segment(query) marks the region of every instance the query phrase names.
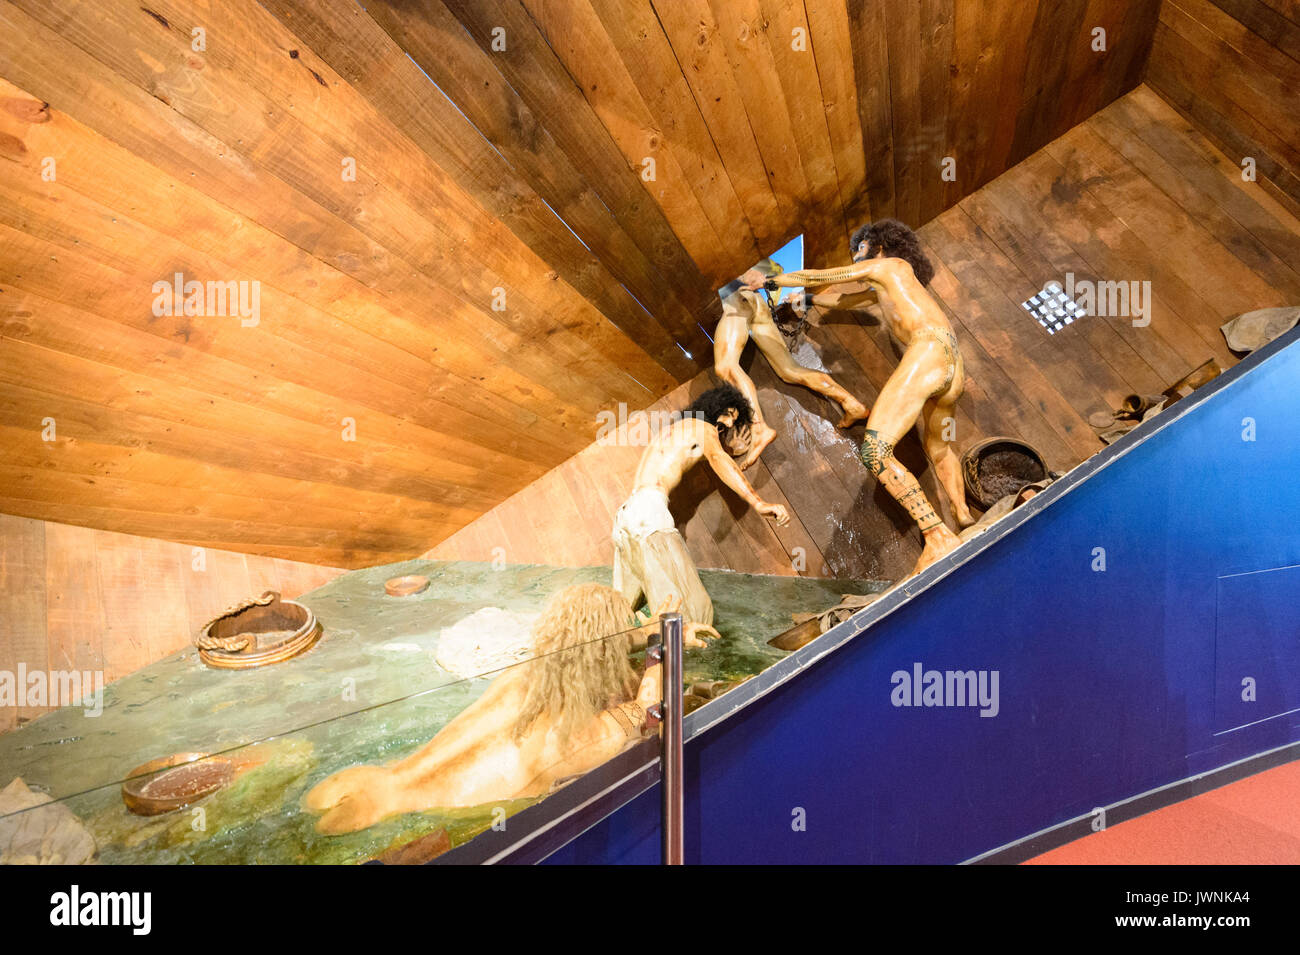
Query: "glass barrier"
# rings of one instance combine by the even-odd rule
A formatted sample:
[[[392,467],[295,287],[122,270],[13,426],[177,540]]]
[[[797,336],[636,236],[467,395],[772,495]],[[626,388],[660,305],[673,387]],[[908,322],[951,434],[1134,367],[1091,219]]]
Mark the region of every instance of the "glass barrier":
[[[373,699],[369,682],[337,690],[346,700],[310,706],[298,699],[285,709],[321,718],[277,727],[274,733],[224,746],[209,735],[200,750],[188,724],[169,737],[165,725],[126,743],[114,729],[115,715],[128,723],[129,704],[106,705],[98,718],[84,718],[99,738],[91,786],[57,752],[88,740],[63,739],[28,761],[0,802],[0,860],[12,863],[95,859],[109,864],[239,863],[286,864],[426,861],[490,828],[505,828],[511,816],[657,730],[646,725],[645,708],[660,698],[657,665],[644,672],[645,643],[656,624],[588,637],[592,615],[580,608],[570,614],[540,619],[531,631],[537,654],[483,670],[483,662],[500,662],[501,642],[482,630],[478,650],[493,652],[443,662],[469,666],[471,674],[414,690],[398,698]],[[278,676],[288,687],[298,679],[288,663]],[[240,706],[232,706],[231,722],[238,722]],[[340,669],[335,686],[349,677]]]
[[[416,561],[352,572],[301,598],[325,627],[323,637],[299,656],[256,669],[214,669],[204,664],[195,648],[167,657],[105,687],[93,675],[47,674],[46,698],[65,705],[0,736],[0,858],[10,858],[16,830],[51,815],[30,803],[49,799],[89,830],[104,862],[363,861],[429,835],[422,851],[434,851],[440,830],[456,845],[494,822],[494,814],[462,792],[450,809],[399,812],[353,834],[323,832],[318,826],[335,806],[308,807],[304,800],[315,785],[348,767],[392,764],[412,757],[442,730],[485,718],[483,700],[505,683],[515,696],[492,703],[493,720],[456,764],[437,769],[439,786],[463,776],[525,704],[522,687],[544,686],[551,702],[597,718],[525,734],[533,758],[548,758],[571,776],[595,767],[640,733],[644,720],[633,704],[644,670],[644,645],[657,622],[622,630],[627,608],[574,604],[551,620],[542,613],[560,593],[609,596],[609,570]],[[704,573],[722,638],[686,631],[684,710],[690,713],[787,654],[767,641],[791,627],[790,608],[819,610],[841,601],[847,582]],[[121,788],[128,780],[150,792],[221,783],[220,788],[184,809],[150,817],[129,811]],[[401,597],[387,595],[384,585],[395,573],[428,575],[428,590]],[[545,794],[534,788],[498,803],[507,816]],[[160,776],[158,760],[206,755],[213,757]],[[216,809],[217,822],[194,830],[191,809]],[[527,705],[541,713],[536,695]]]

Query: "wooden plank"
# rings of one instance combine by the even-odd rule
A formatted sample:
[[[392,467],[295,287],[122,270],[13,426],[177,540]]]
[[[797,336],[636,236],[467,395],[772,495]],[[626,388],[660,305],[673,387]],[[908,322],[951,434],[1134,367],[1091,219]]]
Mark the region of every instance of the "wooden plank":
[[[1292,238],[1300,229],[1300,219],[1272,199],[1255,184],[1244,179],[1241,168],[1224,154],[1149,87],[1144,85],[1112,107],[1124,120],[1137,128],[1141,136],[1170,160],[1176,168],[1190,170],[1201,186],[1227,212],[1275,255],[1296,271],[1300,271],[1300,249]]]
[[[666,329],[642,309],[601,262],[592,263],[590,252],[578,237],[542,198],[519,180],[516,170],[476,129],[454,103],[441,95],[429,95],[430,80],[381,27],[359,7],[330,0],[279,0],[262,5],[384,114],[403,117],[402,131],[476,199],[483,208],[511,228],[521,241],[557,270],[558,274],[667,368],[683,373],[690,368]]]
[[[1070,329],[1059,332],[1063,351],[1084,377],[1093,383],[1113,408],[1119,407],[1125,396],[1135,391],[1146,394],[1161,392],[1167,384],[1112,327],[1107,316],[1088,315]],[[1064,285],[1063,277],[1035,251],[1036,239],[1022,236],[980,192],[962,201],[960,207],[998,252],[988,264],[1000,269],[1005,291],[1014,298],[1025,301],[1052,280]]]
[[[796,143],[786,95],[782,88],[772,50],[766,39],[762,12],[758,0],[709,0],[709,6],[717,26],[717,40],[728,62],[757,143],[788,237],[799,231],[799,223],[813,210],[809,201],[810,189]]]
[[[1214,6],[1222,10],[1228,17],[1240,22],[1245,28],[1268,44],[1300,63],[1300,5],[1294,0],[1275,0],[1271,3],[1254,0],[1214,0]],[[1205,22],[1210,22],[1207,11],[1197,11],[1197,15]],[[1178,0],[1177,5],[1195,9],[1194,5]]]
[[[866,0],[847,0],[859,119],[865,151],[866,182],[865,199],[856,218],[876,219],[897,216],[892,104],[890,94],[890,69],[884,5]]]
[[[1229,16],[1212,16],[1216,11],[1214,4],[1182,0],[1162,9],[1160,23],[1182,39],[1197,53],[1212,58],[1213,69],[1205,95],[1213,101],[1225,98],[1251,115],[1286,147],[1286,153],[1293,158],[1300,149],[1300,135],[1289,112],[1283,107],[1300,81],[1300,64],[1280,47],[1240,26]],[[1300,30],[1295,38],[1300,42]]]
[[[1145,124],[1120,109],[1108,109],[1092,118],[1088,124],[1139,172],[1183,210],[1200,227],[1214,235],[1225,253],[1240,260],[1259,279],[1281,292],[1287,300],[1300,300],[1300,272],[1286,260],[1300,261],[1300,248],[1289,242],[1283,256],[1276,256],[1264,242],[1223,208],[1218,200],[1239,198],[1216,172],[1194,163],[1176,166],[1162,150],[1147,143],[1142,134]],[[1247,203],[1235,203],[1241,214],[1248,216],[1255,207]],[[1259,223],[1263,232],[1269,231],[1267,224]],[[1155,138],[1166,139],[1155,132]]]
[[[155,381],[241,407],[243,417],[277,422],[276,440],[292,444],[298,436],[316,453],[333,451],[348,459],[361,449],[355,445],[330,447],[348,417],[364,424],[364,445],[398,452],[423,472],[431,459],[447,459],[441,470],[447,479],[490,491],[501,488],[502,477],[491,472],[511,465],[538,473],[557,462],[557,449],[536,440],[519,443],[516,456],[499,447],[489,450],[459,436],[445,434],[453,428],[443,423],[434,428],[387,413],[382,398],[400,400],[403,393],[398,389],[364,388],[375,379],[328,383],[309,373],[293,376],[303,382],[279,382],[271,389],[264,382],[275,372],[274,358],[265,362],[267,369],[252,370],[237,361],[250,345],[276,352],[276,346],[223,319],[190,325],[178,317],[180,343],[164,334],[169,322],[138,320],[145,328],[122,325],[99,314],[130,303],[130,294],[115,295],[89,312],[45,296],[58,294],[73,300],[75,294],[55,288],[56,261],[43,266],[39,256],[51,248],[0,224],[0,237],[12,237],[12,261],[0,266],[0,288],[5,296],[0,315],[6,316],[6,338],[49,353],[52,362],[91,362],[139,382],[143,390]],[[113,273],[93,267],[88,260],[71,259],[70,265],[84,264],[106,280]],[[482,419],[471,419],[479,428],[476,440],[488,440]],[[185,331],[196,341],[191,347],[182,341]],[[158,361],[159,348],[175,361]],[[421,420],[434,409],[426,402]],[[9,285],[4,280],[11,277],[22,286]],[[57,261],[70,262],[55,250]]]
[[[693,332],[695,296],[683,287],[665,282],[660,262],[653,260],[653,243],[637,244],[634,221],[625,223],[612,213],[596,187],[561,148],[542,121],[503,76],[492,51],[481,49],[443,4],[370,3],[366,10],[495,148],[503,154],[520,175],[629,290],[632,295],[678,340],[687,342]]]
[[[651,4],[621,0],[592,0],[591,6],[639,90],[667,144],[676,148],[678,161],[717,232],[741,261],[756,261],[760,254],[753,229],[710,131],[699,108],[671,44]]]
[[[1016,163],[1064,131],[1058,127],[1062,113],[1070,115],[1074,106],[1067,88],[1069,79],[1064,63],[1090,55],[1091,25],[1085,22],[1089,0],[1057,0],[1038,4],[1029,35],[1031,39],[1025,70],[1026,79],[1017,113],[1016,128],[1008,162]]]
[[[970,296],[968,306],[979,305],[967,312],[967,325],[990,355],[1005,367],[1073,451],[1075,460],[1085,459],[1101,447],[1085,419],[1091,411],[1104,410],[1104,399],[1060,360],[1048,338],[1020,306],[1002,294],[996,280],[985,271],[974,249],[962,239],[971,233],[963,224],[964,217],[950,211],[935,221],[937,227],[927,232],[925,241],[936,249]]]
[[[291,338],[278,337],[264,347],[279,351],[290,349],[295,360],[282,365],[281,376],[303,370],[299,381],[314,381],[309,371],[323,344],[331,350],[330,378],[344,384],[357,376],[339,357],[361,364],[361,357],[374,350],[374,344],[323,316],[312,322],[308,334],[293,319],[304,308],[288,302],[272,325],[228,329],[239,321],[202,324],[169,320],[161,324],[139,308],[139,301],[160,274],[139,273],[139,256],[133,255],[132,242],[156,255],[161,238],[116,209],[105,208],[68,190],[78,186],[117,204],[154,218],[156,208],[173,210],[197,193],[167,182],[154,168],[133,159],[124,168],[113,163],[127,154],[84,130],[73,130],[59,113],[50,122],[30,127],[31,156],[56,155],[64,161],[64,173],[56,183],[43,183],[30,156],[31,178],[6,178],[5,185],[15,204],[23,203],[28,213],[15,221],[26,230],[42,229],[49,242],[35,247],[46,264],[59,258],[85,284],[102,282],[117,292],[138,289],[127,307],[114,309],[110,317],[133,317],[137,327],[152,334],[171,335],[197,347],[208,342],[206,332],[224,341],[234,334],[236,344],[225,356],[257,367],[257,351],[248,349],[248,338],[288,330]],[[433,413],[477,438],[488,422],[482,407],[463,401],[471,388],[467,380],[454,387],[430,385],[430,378],[438,379],[438,370],[393,347],[378,350],[367,376],[367,391],[405,396],[401,400],[427,425]],[[164,230],[185,234],[188,241],[204,235],[210,247],[230,247],[230,213],[198,208],[192,216],[164,219]],[[299,251],[299,259],[285,265],[300,280],[298,290],[322,285],[356,315],[374,312],[322,273],[340,274],[319,263],[304,278],[301,259],[316,262]],[[503,403],[488,403],[506,428],[522,434],[539,426],[561,443],[565,440],[563,427],[553,430],[544,422],[538,425],[537,407],[547,408],[546,392],[538,392],[539,404],[528,410]],[[90,273],[101,266],[88,264],[82,256],[90,248],[137,274],[131,279],[118,270]],[[163,261],[201,267],[210,261],[162,241],[176,256]],[[97,175],[79,175],[67,165],[90,160],[94,154]],[[259,261],[274,259],[274,250],[286,243],[266,242],[259,247]],[[402,369],[406,392],[399,391],[384,380]],[[86,289],[70,287],[72,304],[85,305]],[[129,180],[137,187],[108,188],[100,185]],[[69,286],[64,269],[60,271],[60,291]],[[66,218],[64,209],[77,208],[78,217]],[[222,279],[241,270],[221,268]],[[256,372],[269,374],[264,360]],[[294,345],[295,328],[302,346]],[[97,287],[90,300],[104,291]],[[77,151],[75,159],[65,151]]]
[[[23,666],[26,673],[42,673],[57,666],[58,661],[51,662],[46,640],[46,583],[45,574],[46,546],[43,524],[0,513],[0,669],[9,675],[15,693],[19,693],[19,665]],[[48,706],[35,706],[26,700],[26,687],[22,687],[20,696],[0,708],[0,732],[14,728],[47,711]]]
[[[1065,205],[1058,207],[1050,202],[1050,194],[1041,197],[1018,180],[1002,177],[976,194],[986,215],[999,217],[1014,234],[1006,237],[1004,246],[1020,256],[1034,255],[1042,265],[1030,274],[1039,289],[1052,280],[1064,285],[1071,274],[1078,281],[1098,282],[1119,280],[1119,274],[1099,274],[1065,237],[1090,231],[1090,221],[1077,206]],[[1187,361],[1165,340],[1163,320],[1146,329],[1133,326],[1131,317],[1106,315],[1089,315],[1090,321],[1079,329],[1139,393],[1155,393],[1182,375]],[[1153,287],[1152,311],[1156,314],[1163,312],[1163,299],[1156,297]],[[1113,228],[1113,224],[1096,223],[1099,228]]]
[[[1074,164],[1080,173],[1093,181],[1091,191],[1118,213],[1151,248],[1159,248],[1166,258],[1180,256],[1198,267],[1186,270],[1189,283],[1218,314],[1214,320],[1196,323],[1195,329],[1211,350],[1223,347],[1218,325],[1222,319],[1249,308],[1284,304],[1283,297],[1231,255],[1225,255],[1219,242],[1157,189],[1152,188],[1133,168],[1087,127],[1080,127],[1048,148],[1063,165]],[[1140,208],[1142,214],[1134,218],[1133,213]]]
[[[643,171],[640,176],[691,258],[709,280],[718,285],[734,272],[736,261],[754,261],[753,243],[736,243],[744,229],[738,200],[720,204],[692,189],[691,164],[682,147],[661,127],[597,13],[586,0],[521,0],[538,30],[573,79],[585,99],[633,169],[643,170],[646,159],[655,159],[654,179],[648,182]],[[728,181],[725,190],[716,190],[719,197],[730,191]]]
[[[727,59],[716,21],[705,0],[652,0],[651,5],[712,138],[755,237],[760,255],[775,251],[786,239],[790,223],[783,209],[779,206],[759,149],[758,136],[745,109],[743,96]]]
[[[1295,188],[1300,168],[1300,146],[1285,139],[1272,128],[1283,119],[1277,115],[1275,104],[1245,81],[1245,76],[1254,76],[1236,52],[1185,17],[1174,17],[1172,26],[1164,19],[1158,24],[1148,74],[1150,83],[1217,137],[1235,145],[1233,149],[1256,159],[1260,174],[1274,181],[1287,195],[1300,196],[1300,189]],[[1207,78],[1191,64],[1215,63],[1213,75]]]
[[[73,493],[77,482],[82,482],[100,504],[115,496],[146,510],[169,497],[173,507],[190,514],[227,519],[233,528],[239,519],[262,525],[272,535],[282,526],[309,528],[316,534],[337,535],[341,526],[350,522],[353,529],[377,534],[395,548],[426,535],[446,534],[453,523],[439,519],[431,506],[398,497],[366,494],[357,499],[364,509],[340,508],[338,487],[265,477],[235,468],[217,467],[131,447],[123,448],[100,443],[74,431],[74,441],[45,443],[32,425],[35,410],[51,411],[47,400],[46,407],[0,413],[0,435],[8,456],[4,465],[15,482],[29,481],[36,486],[46,485],[43,473],[57,467],[59,491],[46,491],[50,500],[58,502],[60,493]],[[282,525],[280,517],[291,514],[292,521]],[[282,512],[268,515],[268,508]]]
[[[1127,224],[1093,195],[1086,180],[1058,164],[1046,150],[1025,161],[1008,175],[1006,184],[996,183],[991,187],[999,198],[1015,190],[1032,199],[1033,207],[1051,227],[1045,233],[1065,240],[1087,265],[1077,274],[1094,275],[1099,279],[1151,282],[1152,324],[1144,328],[1133,328],[1130,319],[1107,319],[1130,343],[1141,344],[1140,350],[1165,380],[1175,380],[1206,359],[1205,342],[1193,326],[1193,321],[1214,320],[1214,311],[1182,278],[1178,267],[1145,245]],[[1070,269],[1075,263],[1067,252],[1055,257]],[[1003,208],[1013,208],[1015,204],[1003,200]],[[1044,241],[1059,248],[1051,238]]]
[[[180,410],[170,410],[148,396],[138,396],[131,388],[138,379],[115,369],[4,339],[0,341],[0,355],[8,367],[0,367],[0,382],[7,386],[0,398],[0,408],[30,410],[29,427],[35,429],[46,414],[57,417],[56,410],[81,436],[119,446],[142,447],[179,457],[189,457],[230,468],[272,474],[292,480],[312,479],[325,484],[350,484],[380,492],[436,503],[451,516],[460,508],[474,513],[491,505],[491,494],[441,479],[421,477],[413,469],[407,474],[387,470],[396,459],[379,449],[368,463],[369,449],[362,449],[351,463],[325,457],[308,446],[267,449],[261,456],[249,452],[260,445],[241,439],[237,429],[219,427],[220,422],[203,409],[203,402],[185,403],[186,393],[151,381],[158,394],[176,398]],[[77,389],[68,388],[69,395],[53,392],[61,374],[78,374]],[[322,436],[322,442],[345,444],[341,428],[331,437]],[[14,372],[25,361],[34,377]],[[255,421],[240,415],[241,427],[252,427]],[[25,387],[32,379],[49,392]],[[272,425],[276,419],[263,415],[260,421]],[[221,402],[208,402],[222,409]],[[49,376],[43,382],[36,374]]]
[[[918,132],[920,148],[918,156],[921,192],[919,214],[913,225],[919,225],[935,217],[949,206],[942,174],[944,158],[953,156],[952,144],[947,137],[951,67],[954,49],[954,0],[922,0],[920,7],[922,29],[920,39],[921,64],[918,102],[921,113]]]
[[[197,62],[189,44],[195,13],[168,0],[157,0],[151,9],[176,29],[163,29],[135,4],[107,3],[68,17],[67,0],[45,4],[17,0],[32,16],[57,25],[83,49],[137,86],[165,96],[173,111],[249,155],[304,194],[337,210],[386,247],[410,259],[421,271],[453,290],[464,304],[516,339],[510,360],[516,368],[533,368],[540,382],[555,366],[555,352],[568,356],[569,377],[575,385],[586,380],[616,394],[629,387],[626,376],[591,348],[582,335],[606,338],[624,364],[636,364],[642,379],[661,374],[665,386],[672,380],[637,346],[606,322],[546,264],[468,196],[400,131],[322,62],[298,47],[298,41],[256,3],[219,5],[201,15],[206,28],[229,38],[227,43],[213,44]],[[338,173],[341,155],[355,158],[358,188]],[[114,38],[131,32],[142,55],[127,52]],[[508,308],[496,309],[491,306],[497,289],[509,289]],[[162,75],[145,63],[156,61],[169,66]],[[277,114],[284,101],[298,107]]]
[[[378,281],[389,282],[394,274],[405,280],[420,274],[416,268],[390,268],[399,262],[390,251],[355,231],[338,241],[334,234],[353,227],[329,212],[322,218],[304,196],[247,161],[235,161],[238,152],[109,70],[74,45],[8,3],[0,8],[5,38],[23,36],[23,44],[3,47],[9,79],[42,100],[64,109],[188,182],[202,170],[204,190],[219,194],[226,203],[254,221],[274,218],[276,231],[320,254],[322,247],[332,246],[330,263],[344,270],[364,269]],[[444,292],[445,286],[435,286],[419,298],[424,313],[431,295],[447,304],[440,314],[457,332],[443,343],[443,350],[453,353],[471,344],[484,350],[477,367],[512,354],[526,359],[531,343],[518,338],[501,345],[484,337],[485,323],[469,319],[477,308],[479,316],[493,315],[482,295],[474,303]],[[341,145],[318,159],[331,173],[305,168],[303,155],[281,148],[282,175],[318,193],[337,175],[338,156],[349,151]],[[114,32],[98,23],[72,18],[85,42],[98,41],[106,56],[117,52],[108,39]],[[442,245],[437,241],[416,250],[432,268],[446,270],[446,264],[428,252]],[[198,99],[195,108],[207,108],[214,121],[235,124],[234,117],[211,111],[211,100]],[[402,222],[409,214],[380,215],[375,209],[370,220],[385,223]],[[266,115],[245,109],[241,118],[266,127]],[[181,49],[158,53],[169,58],[188,56],[188,32]],[[533,372],[537,385],[555,376],[542,365]],[[253,139],[253,129],[235,128],[235,137]],[[499,340],[509,332],[497,324],[492,331]],[[250,106],[262,95],[254,92],[246,100]],[[526,397],[531,389],[522,385],[516,394]],[[460,274],[455,274],[451,287],[460,288]],[[510,382],[510,369],[503,369],[503,382]],[[340,203],[326,197],[326,204],[338,209]],[[410,246],[409,239],[399,238],[398,247]],[[273,133],[263,133],[270,143],[277,143]],[[150,82],[151,72],[140,76],[141,82]],[[496,387],[495,381],[484,381],[484,387]],[[234,102],[246,103],[242,92]],[[173,101],[184,94],[172,92]],[[316,135],[305,133],[311,143]]]
[[[145,539],[140,541],[143,578],[136,592],[140,614],[147,634],[150,664],[190,645],[191,637],[189,628],[187,596],[183,574],[181,550],[174,544],[155,539]],[[270,558],[261,557],[249,559],[271,564]]]
[[[105,627],[96,560],[95,530],[48,522],[44,522],[46,546],[46,636],[52,668],[94,672],[103,670],[103,634]]]
[[[834,157],[839,197],[847,232],[851,233],[869,213],[866,185],[867,181],[866,156],[853,63],[852,29],[846,0],[825,0],[804,5],[807,17],[810,43],[820,84],[820,97]]]
[[[807,185],[803,200],[807,207],[803,215],[804,229],[824,230],[847,238],[852,228],[846,220],[839,186],[835,148],[833,144],[811,28],[803,0],[759,0],[759,36],[770,52],[787,113],[793,144],[797,151]],[[778,108],[775,102],[768,109]]]
[[[1054,469],[1066,470],[1083,458],[1055,428],[1048,418],[1047,401],[1034,399],[1036,380],[1026,385],[1013,364],[1003,366],[998,357],[985,348],[982,340],[990,325],[984,309],[948,266],[944,256],[928,239],[941,228],[936,220],[924,229],[923,249],[936,270],[929,288],[948,314],[959,343],[967,378],[967,392],[971,397],[971,416],[985,434],[1019,437],[1034,445]]]
[[[886,31],[888,50],[888,80],[895,187],[895,217],[915,228],[922,224],[922,194],[937,178],[937,161],[934,145],[923,141],[923,108],[921,98],[922,46],[921,6],[913,0],[887,0],[882,5],[884,10],[883,25]]]
[[[1257,180],[1261,188],[1276,190],[1275,198],[1294,214],[1300,215],[1300,179],[1271,155],[1269,149],[1243,127],[1253,124],[1250,119],[1239,114],[1230,120],[1209,103],[1206,97],[1194,91],[1198,81],[1189,74],[1178,58],[1184,54],[1175,50],[1182,42],[1161,24],[1157,30],[1147,77],[1148,84],[1166,101],[1215,142],[1216,146],[1239,164],[1248,156],[1257,166]]]
[[[949,101],[947,139],[956,163],[955,178],[944,186],[945,207],[955,204],[960,198],[989,181],[1007,167],[1019,114],[1017,93],[1026,84],[1026,70],[1032,43],[1003,43],[1007,36],[1029,36],[1040,6],[1039,0],[1020,3],[975,4],[961,1],[954,4],[953,45],[953,77]]]
[[[554,139],[578,168],[583,169],[614,216],[622,221],[660,269],[666,286],[681,290],[681,298],[691,311],[708,304],[714,288],[703,277],[655,203],[643,201],[647,194],[638,174],[630,168],[611,137],[524,10],[512,0],[444,0],[444,4],[456,17],[483,51],[495,53],[493,62],[536,117],[545,116],[544,124]],[[493,29],[503,29],[508,40],[503,51],[493,51]],[[703,336],[690,335],[681,339],[688,351],[703,347]],[[391,0],[380,0],[380,9],[392,9]]]
[[[141,537],[123,540],[121,535],[100,531],[95,534],[96,565],[104,615],[103,654],[106,683],[110,683],[152,662],[148,618],[151,607],[139,597],[146,583]]]
[[[31,178],[6,180],[7,187],[50,198],[46,204],[60,210],[77,203],[83,193],[92,202],[80,207],[83,218],[60,218],[50,241],[61,242],[65,254],[76,249],[84,239],[92,249],[117,248],[107,237],[126,243],[139,234],[151,249],[159,238],[132,221],[140,215],[169,235],[181,235],[207,253],[241,248],[240,240],[231,238],[251,231],[257,262],[275,264],[284,284],[336,315],[351,315],[368,329],[383,328],[385,337],[420,339],[428,333],[411,322],[392,322],[393,316],[362,297],[372,294],[355,281],[339,281],[340,270],[316,260],[267,232],[263,233],[181,183],[51,109],[48,122],[30,125],[24,135],[30,147],[25,161],[31,166]],[[549,393],[504,368],[493,383],[518,404],[492,400],[480,389],[478,406],[471,402],[476,386],[464,378],[440,384],[446,370],[420,363],[414,356],[391,347],[379,350],[366,387],[375,388],[386,378],[394,378],[415,391],[404,400],[417,411],[438,406],[440,416],[457,422],[466,434],[475,435],[484,430],[483,405],[485,399],[504,425],[522,433],[538,418],[537,411],[554,408]],[[327,319],[315,322],[302,350],[282,366],[281,376],[312,365],[321,344],[332,343],[331,379],[347,383],[353,376],[338,356],[361,363],[377,344]],[[60,156],[64,173],[53,183],[43,183],[35,166],[40,155]],[[275,331],[293,333],[301,307],[295,304],[279,311]],[[383,258],[379,254],[340,250],[336,265]],[[459,339],[455,336],[428,352],[436,364],[443,353],[460,353]],[[258,210],[280,210],[292,201],[270,196]],[[198,329],[181,322],[168,329],[175,336],[194,336]],[[0,80],[0,89],[26,99],[28,95]],[[138,305],[112,314],[123,317],[142,314]],[[574,408],[568,414],[578,413],[568,427],[585,426],[584,416]],[[241,327],[240,345],[247,346],[248,332],[268,331]],[[135,257],[119,255],[111,260],[136,266]],[[418,296],[423,312],[434,289]],[[79,106],[94,98],[79,92],[74,100]],[[156,268],[154,274],[140,277],[150,284],[160,277]],[[280,336],[277,349],[295,347]],[[556,440],[565,441],[563,425],[554,432]],[[108,285],[121,289],[123,282],[115,277]],[[138,325],[157,332],[141,318]],[[241,275],[240,268],[220,276]],[[222,332],[221,323],[206,331]],[[311,291],[320,287],[323,301]],[[96,174],[77,173],[91,167]],[[30,204],[32,214],[41,206]]]

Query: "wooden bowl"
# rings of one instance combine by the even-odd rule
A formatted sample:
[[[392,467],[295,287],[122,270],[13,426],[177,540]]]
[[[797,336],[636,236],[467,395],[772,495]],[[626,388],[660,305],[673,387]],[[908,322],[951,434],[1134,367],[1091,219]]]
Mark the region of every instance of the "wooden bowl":
[[[199,656],[204,663],[215,668],[234,669],[248,669],[284,661],[305,652],[321,637],[323,628],[311,610],[302,604],[281,599],[277,592],[266,604],[256,603],[225,614],[209,622],[200,632],[200,638],[237,640],[247,637],[241,649],[200,648]],[[269,599],[273,592],[268,592],[262,599]]]
[[[231,761],[223,757],[211,757],[203,753],[188,752],[174,754],[149,761],[131,770],[121,788],[122,798],[128,809],[138,815],[151,816],[174,811],[192,803],[228,785],[236,776],[236,768]]]
[[[1050,475],[1042,455],[1030,445],[1017,439],[999,436],[986,439],[973,446],[962,455],[961,462],[966,494],[969,503],[986,511],[1004,496],[1016,493],[1026,485],[1040,481]]]
[[[815,617],[802,623],[796,625],[769,640],[768,644],[781,650],[788,651],[798,650],[822,634],[819,618]]]
[[[421,593],[429,587],[429,581],[427,577],[420,575],[406,575],[391,578],[385,582],[385,591],[389,596],[403,597]]]

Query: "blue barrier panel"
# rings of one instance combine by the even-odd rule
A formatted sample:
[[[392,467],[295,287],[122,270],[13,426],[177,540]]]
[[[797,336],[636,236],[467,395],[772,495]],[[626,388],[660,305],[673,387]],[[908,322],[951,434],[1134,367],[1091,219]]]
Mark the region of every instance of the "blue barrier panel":
[[[1012,529],[858,635],[689,740],[686,748],[688,863],[956,863],[1102,807],[1300,739],[1296,649],[1300,639],[1300,347],[1294,334],[1142,428],[1142,433],[1079,468],[1081,480],[1062,482],[1003,522]],[[548,862],[655,863],[659,861],[658,786],[648,790],[550,856]]]

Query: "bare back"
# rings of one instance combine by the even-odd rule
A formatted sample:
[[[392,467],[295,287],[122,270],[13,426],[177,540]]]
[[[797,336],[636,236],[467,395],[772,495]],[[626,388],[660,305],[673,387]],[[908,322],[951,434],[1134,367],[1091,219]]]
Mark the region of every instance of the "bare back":
[[[634,490],[653,487],[668,495],[679,485],[685,474],[713,448],[722,451],[715,426],[701,419],[690,417],[676,421],[668,430],[659,432],[643,454],[635,476]]]

